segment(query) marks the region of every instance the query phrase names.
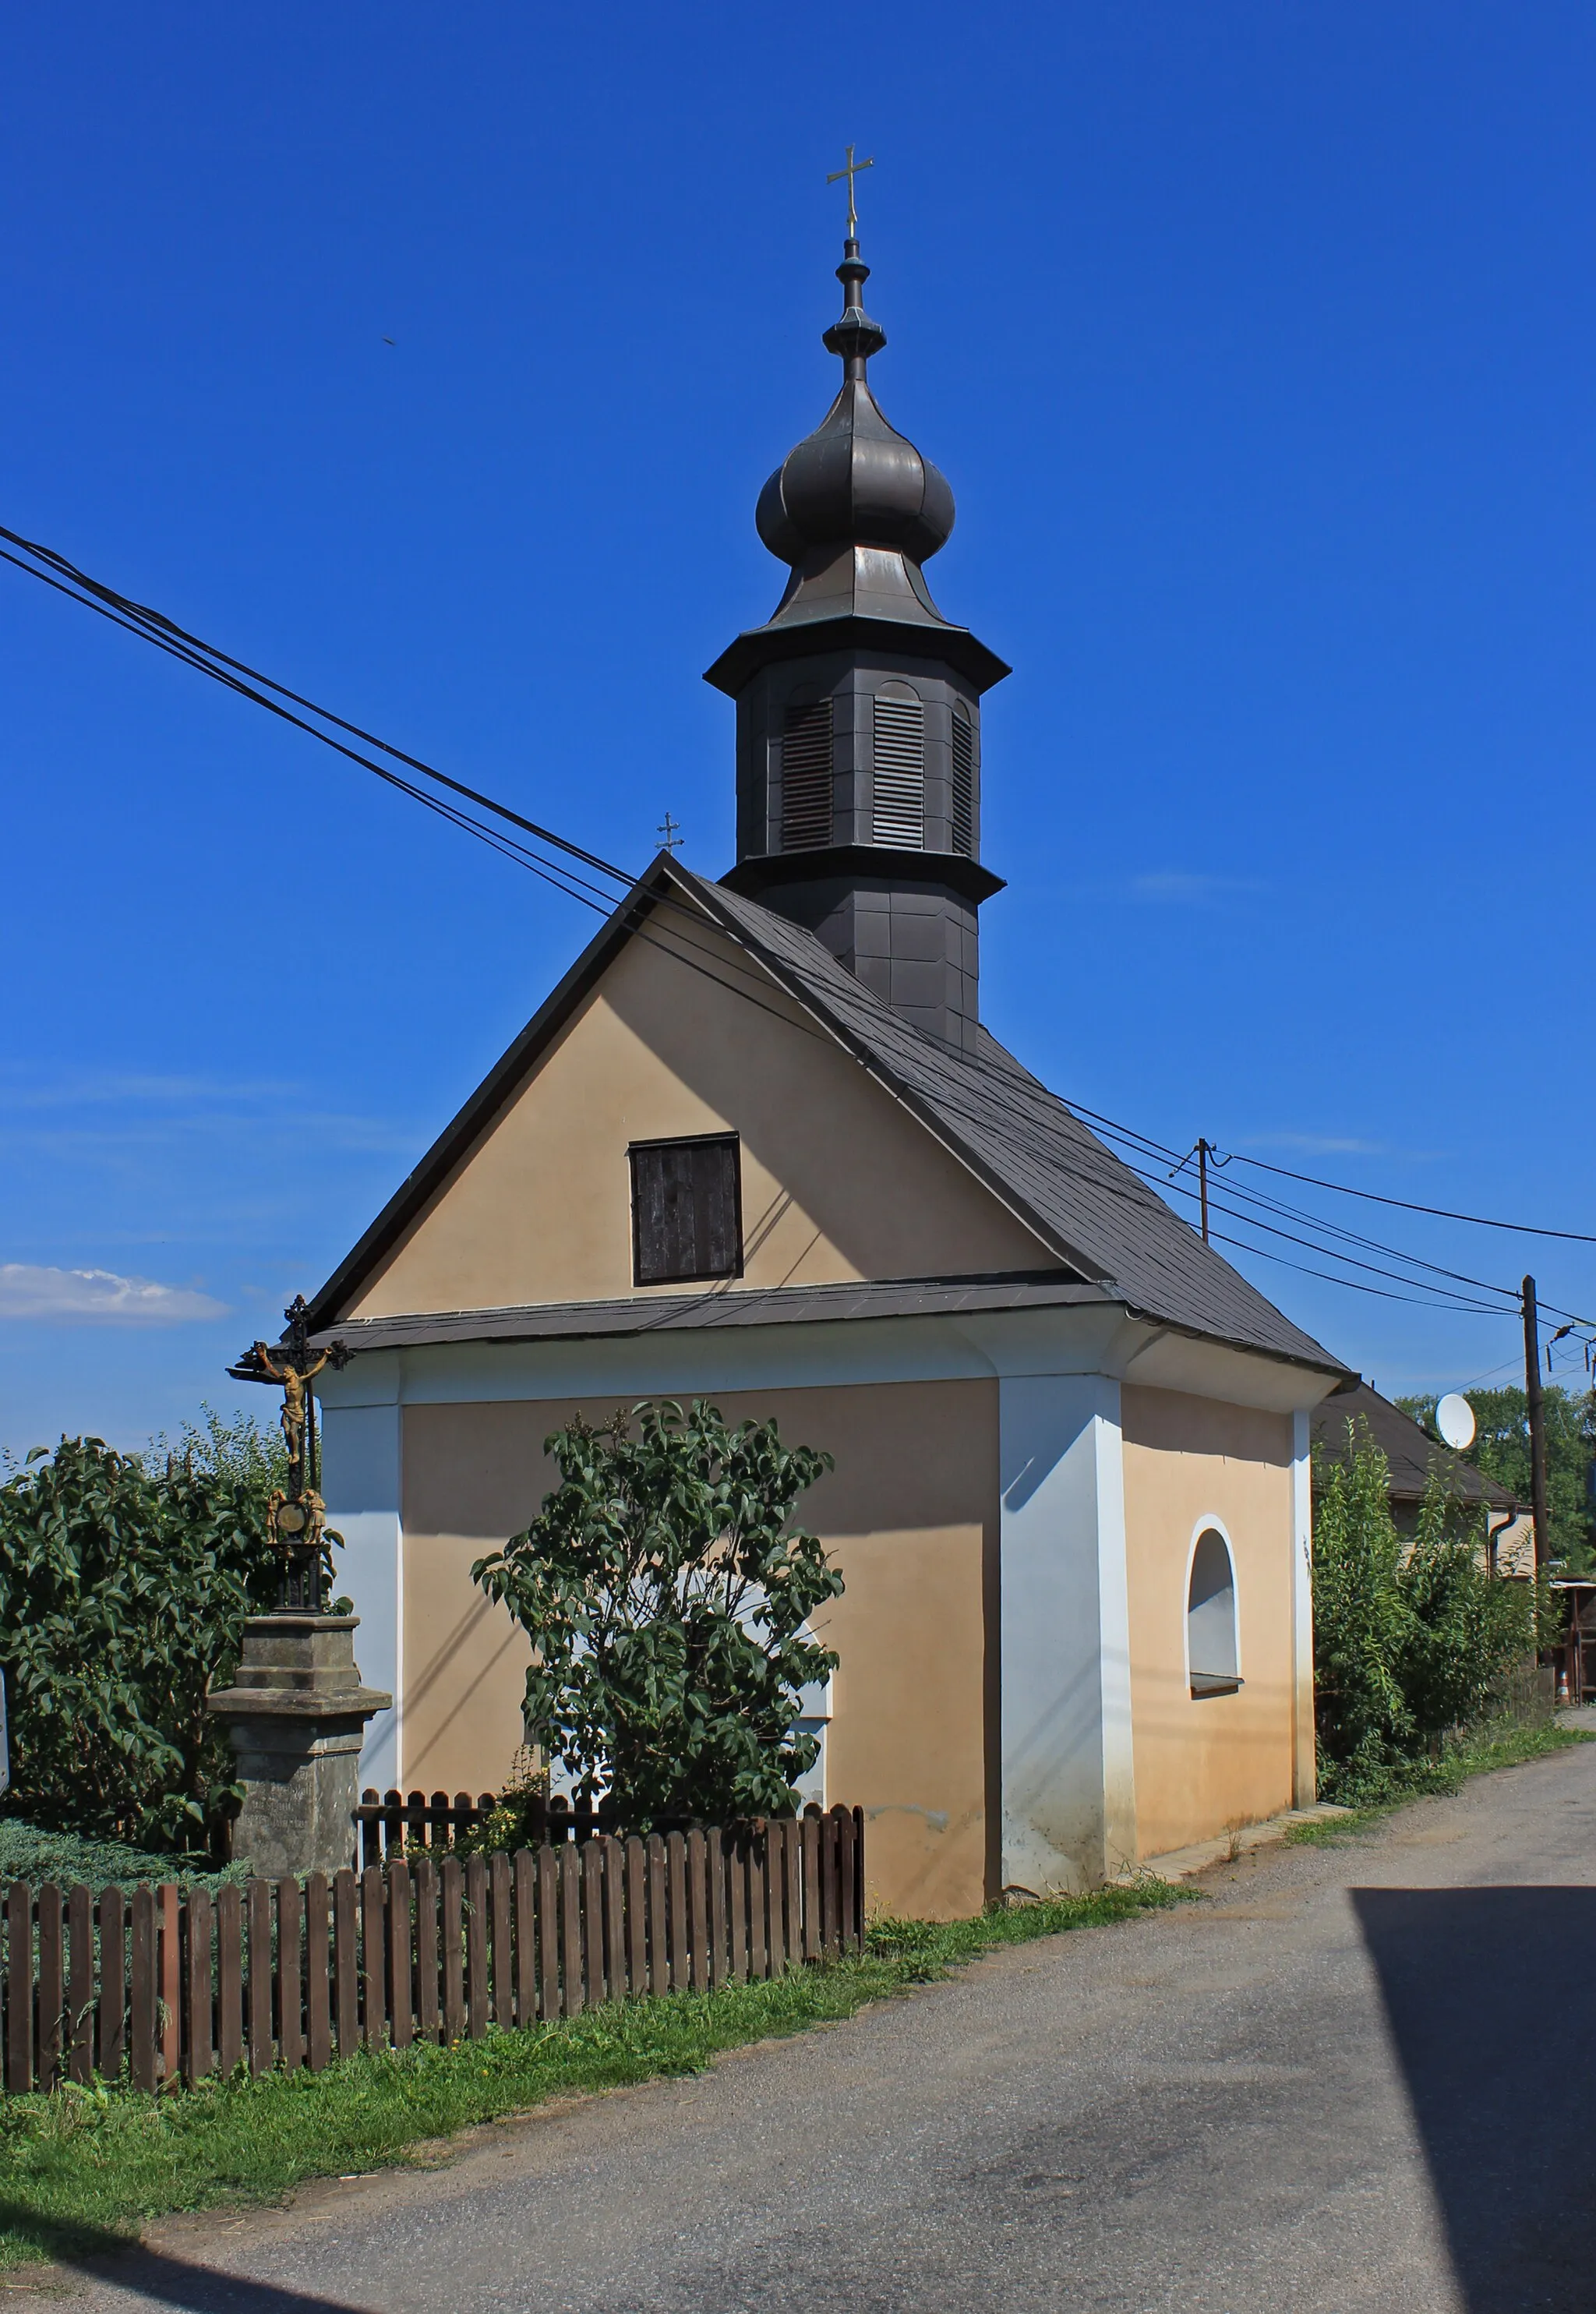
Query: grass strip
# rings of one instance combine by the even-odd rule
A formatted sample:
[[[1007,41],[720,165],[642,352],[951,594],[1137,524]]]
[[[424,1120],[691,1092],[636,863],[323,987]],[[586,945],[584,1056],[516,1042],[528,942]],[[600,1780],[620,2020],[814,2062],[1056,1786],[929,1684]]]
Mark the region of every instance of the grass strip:
[[[1438,1760],[1422,1760],[1389,1771],[1382,1790],[1354,1800],[1350,1815],[1292,1827],[1285,1836],[1288,1843],[1333,1847],[1375,1828],[1398,1808],[1418,1797],[1453,1795],[1472,1777],[1501,1768],[1522,1764],[1596,1739],[1592,1731],[1549,1723],[1529,1727],[1486,1727],[1450,1744]]]
[[[867,2003],[927,1982],[995,1947],[1132,1918],[1180,1901],[1190,1893],[1151,1879],[946,1924],[888,1920],[873,1926],[862,1956],[794,1972],[775,1981],[612,2003],[575,2018],[444,2047],[419,2045],[403,2053],[358,2053],[314,2076],[300,2070],[216,2082],[159,2096],[101,2084],[0,2100],[0,2266],[85,2257],[128,2245],[144,2221],[169,2212],[276,2201],[301,2182],[402,2162],[415,2146],[560,2097],[702,2071],[719,2052],[849,2017]]]

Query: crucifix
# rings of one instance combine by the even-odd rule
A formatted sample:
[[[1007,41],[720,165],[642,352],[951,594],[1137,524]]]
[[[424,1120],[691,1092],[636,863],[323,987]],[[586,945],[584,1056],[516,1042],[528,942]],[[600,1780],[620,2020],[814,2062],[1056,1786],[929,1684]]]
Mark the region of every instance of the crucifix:
[[[325,1506],[319,1493],[314,1395],[309,1384],[327,1365],[339,1370],[352,1355],[340,1341],[315,1353],[309,1347],[308,1308],[301,1294],[285,1312],[289,1334],[274,1347],[258,1339],[230,1373],[235,1379],[278,1384],[285,1393],[279,1418],[288,1461],[287,1489],[273,1490],[268,1507],[268,1520],[283,1556],[283,1579],[279,1612],[321,1612],[326,1543],[336,1540],[325,1527]]]
[[[849,204],[847,238],[851,241],[857,241],[857,216],[855,201],[855,179],[858,172],[874,165],[873,156],[861,162],[855,162],[855,146],[851,143],[847,148],[847,159],[844,168],[828,173],[826,180],[827,185],[847,178]]]

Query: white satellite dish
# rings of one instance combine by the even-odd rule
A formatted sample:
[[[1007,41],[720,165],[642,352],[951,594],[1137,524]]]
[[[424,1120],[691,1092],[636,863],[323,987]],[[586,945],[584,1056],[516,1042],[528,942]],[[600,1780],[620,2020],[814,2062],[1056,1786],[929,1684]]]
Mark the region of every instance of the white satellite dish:
[[[1444,1443],[1456,1451],[1465,1450],[1472,1444],[1476,1434],[1476,1421],[1474,1412],[1468,1400],[1459,1393],[1449,1392],[1438,1400],[1435,1417],[1437,1427]]]

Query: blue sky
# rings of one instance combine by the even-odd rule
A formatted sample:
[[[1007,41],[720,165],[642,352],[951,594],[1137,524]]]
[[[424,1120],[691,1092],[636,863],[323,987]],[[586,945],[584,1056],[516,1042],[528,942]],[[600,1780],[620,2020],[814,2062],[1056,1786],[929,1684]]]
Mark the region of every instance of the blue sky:
[[[732,857],[732,710],[700,673],[780,592],[751,518],[762,478],[826,407],[842,204],[822,179],[857,139],[869,304],[891,340],[871,373],[886,411],[950,476],[960,517],[932,586],[1017,671],[987,702],[985,857],[1010,883],[984,913],[984,1016],[1058,1090],[1181,1149],[1196,1139],[1423,1201],[1589,1229],[1593,1091],[1584,933],[1590,919],[1596,507],[1592,12],[1550,4],[883,6],[831,16],[769,8],[436,9],[13,8],[0,32],[0,517],[246,658],[613,858],[644,863],[667,807],[706,873]],[[323,751],[0,567],[7,949],[0,1029],[0,1442],[18,1448],[84,1428],[130,1444],[234,1392],[226,1359],[323,1276],[588,935],[590,917]],[[1465,1382],[1515,1356],[1513,1322],[1365,1298],[1251,1259],[1242,1264],[1291,1313],[1388,1390]],[[1346,1219],[1441,1263],[1596,1310],[1596,1253],[1352,1210]]]

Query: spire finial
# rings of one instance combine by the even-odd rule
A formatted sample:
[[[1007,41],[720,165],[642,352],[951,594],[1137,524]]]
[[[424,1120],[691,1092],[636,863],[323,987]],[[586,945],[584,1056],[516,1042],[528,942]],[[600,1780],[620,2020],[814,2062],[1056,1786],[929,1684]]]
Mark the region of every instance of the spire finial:
[[[855,162],[855,146],[851,143],[846,149],[847,157],[844,168],[828,173],[826,180],[828,185],[845,178],[848,182],[848,216],[847,237],[850,242],[858,242],[858,224],[855,198],[855,178],[859,172],[875,165],[873,156],[861,162]]]

